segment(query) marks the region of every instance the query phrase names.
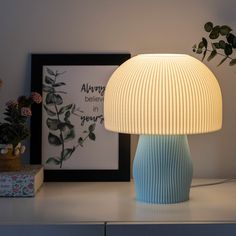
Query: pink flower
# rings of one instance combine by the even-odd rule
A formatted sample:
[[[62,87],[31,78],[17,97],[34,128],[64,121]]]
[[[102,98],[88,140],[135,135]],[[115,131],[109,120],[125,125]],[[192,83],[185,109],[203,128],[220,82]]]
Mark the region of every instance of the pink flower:
[[[33,116],[32,115],[32,113],[30,108],[26,107],[22,107],[21,110],[21,115],[27,117]]]
[[[6,104],[7,107],[13,107],[17,105],[19,103],[17,101],[13,100],[9,100]]]
[[[32,92],[30,97],[31,97],[34,102],[38,104],[42,102],[42,98],[40,94],[36,92]]]

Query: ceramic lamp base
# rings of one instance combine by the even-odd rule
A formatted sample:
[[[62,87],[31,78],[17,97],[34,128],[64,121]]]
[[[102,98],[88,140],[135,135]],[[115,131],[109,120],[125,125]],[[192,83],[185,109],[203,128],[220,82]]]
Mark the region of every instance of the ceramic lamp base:
[[[193,167],[186,135],[140,135],[137,149],[133,165],[133,173],[137,200],[148,203],[167,204],[187,201],[189,198],[189,193],[192,179]]]

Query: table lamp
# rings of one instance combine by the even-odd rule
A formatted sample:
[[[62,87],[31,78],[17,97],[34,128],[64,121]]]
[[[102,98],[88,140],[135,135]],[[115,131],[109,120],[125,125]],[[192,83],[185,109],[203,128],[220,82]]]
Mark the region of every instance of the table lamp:
[[[133,173],[136,195],[136,199],[140,202],[166,204],[188,201],[193,171],[193,166],[188,145],[187,134],[194,134],[205,133],[215,131],[220,129],[222,124],[222,100],[221,91],[217,80],[211,71],[200,61],[188,55],[182,54],[141,54],[130,59],[121,65],[112,75],[107,84],[104,99],[104,114],[105,128],[112,131],[133,134],[140,134],[139,140],[133,165]]]

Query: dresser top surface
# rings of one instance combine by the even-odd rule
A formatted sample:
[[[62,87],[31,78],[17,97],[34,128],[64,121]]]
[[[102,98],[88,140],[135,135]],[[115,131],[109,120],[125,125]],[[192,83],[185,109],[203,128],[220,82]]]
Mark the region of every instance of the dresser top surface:
[[[135,199],[134,182],[102,182],[52,183],[44,183],[40,190],[34,198],[0,198],[0,208],[2,213],[0,217],[0,224],[39,224],[64,223],[69,224],[91,222],[114,222],[132,222],[175,223],[221,222],[229,223],[236,222],[236,181],[230,181],[223,184],[191,188],[190,197],[189,201],[176,204],[160,205],[147,204],[138,202]],[[210,183],[218,181],[213,179],[194,179],[193,185],[205,183]]]

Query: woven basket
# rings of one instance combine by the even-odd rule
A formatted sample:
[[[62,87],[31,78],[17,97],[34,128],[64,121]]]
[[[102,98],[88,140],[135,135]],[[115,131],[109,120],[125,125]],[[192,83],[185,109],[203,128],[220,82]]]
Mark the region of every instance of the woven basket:
[[[4,154],[0,154],[0,171],[17,171],[21,170],[22,166],[21,159],[20,155],[14,155],[13,156],[12,151],[7,152],[9,153]]]

